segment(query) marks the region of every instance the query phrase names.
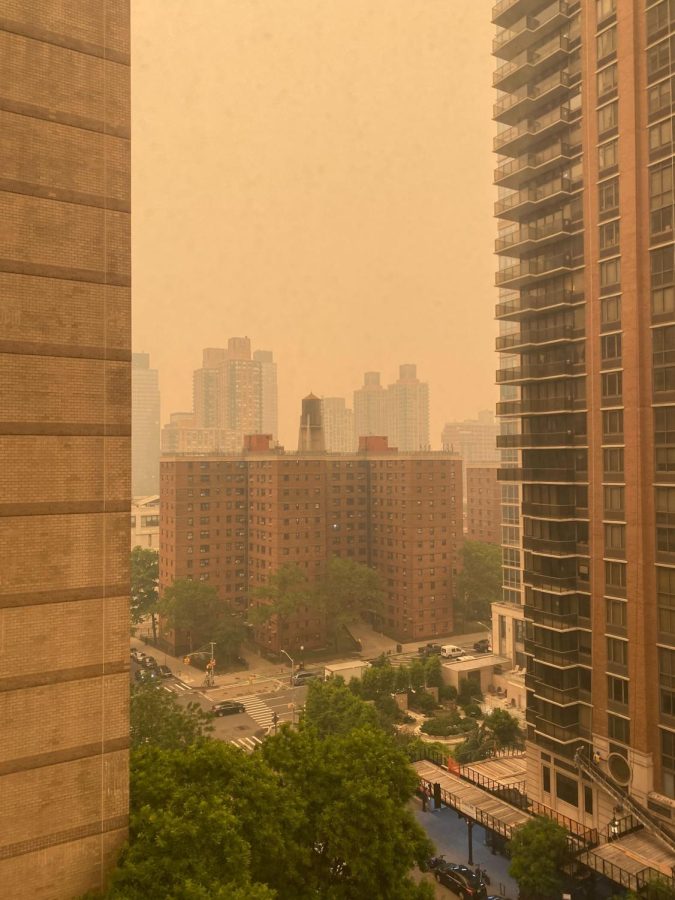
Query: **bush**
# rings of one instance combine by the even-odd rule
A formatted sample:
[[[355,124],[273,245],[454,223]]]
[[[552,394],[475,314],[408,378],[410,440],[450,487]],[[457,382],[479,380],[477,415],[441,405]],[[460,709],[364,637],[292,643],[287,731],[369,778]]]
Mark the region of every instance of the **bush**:
[[[442,685],[439,689],[439,699],[446,701],[456,701],[458,697],[458,692],[456,687],[451,685]]]
[[[421,726],[421,731],[427,734],[435,736],[444,737],[458,734],[460,730],[459,724],[453,720],[453,716],[444,715],[440,715],[429,719]]]
[[[478,704],[474,703],[468,703],[463,707],[465,716],[469,717],[473,719],[481,718],[483,714],[481,708]]]
[[[408,703],[410,708],[428,715],[437,708],[437,704],[432,695],[422,690],[410,691],[408,694]]]

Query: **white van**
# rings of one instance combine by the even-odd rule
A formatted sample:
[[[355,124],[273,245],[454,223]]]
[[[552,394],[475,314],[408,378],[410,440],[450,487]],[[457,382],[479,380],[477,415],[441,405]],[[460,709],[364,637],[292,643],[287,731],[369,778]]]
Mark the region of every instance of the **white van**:
[[[463,649],[455,645],[445,645],[441,647],[441,656],[447,659],[454,660],[464,655],[467,652]]]

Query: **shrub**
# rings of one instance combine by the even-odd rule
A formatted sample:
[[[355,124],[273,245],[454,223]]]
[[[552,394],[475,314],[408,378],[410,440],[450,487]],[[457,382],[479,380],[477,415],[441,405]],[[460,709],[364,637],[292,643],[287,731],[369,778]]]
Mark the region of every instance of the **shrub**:
[[[467,703],[463,708],[466,716],[475,719],[482,717],[482,711],[479,705],[475,703]]]
[[[432,695],[424,691],[419,690],[417,691],[410,691],[408,694],[408,699],[409,707],[425,714],[428,714],[437,708],[437,704]]]
[[[451,685],[442,685],[439,689],[439,699],[446,701],[456,701],[458,697],[458,692],[456,687]]]

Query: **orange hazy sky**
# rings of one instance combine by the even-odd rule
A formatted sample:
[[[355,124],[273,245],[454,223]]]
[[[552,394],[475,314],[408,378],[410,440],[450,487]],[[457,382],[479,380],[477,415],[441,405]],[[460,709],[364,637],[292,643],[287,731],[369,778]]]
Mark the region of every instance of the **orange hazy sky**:
[[[160,373],[163,422],[173,410],[190,409],[192,372],[199,365],[203,346],[223,346],[230,335],[250,335],[254,348],[272,349],[278,362],[281,440],[295,448],[300,397],[309,392],[350,398],[366,370],[381,370],[385,384],[396,379],[399,362],[417,362],[419,375],[430,383],[432,446],[438,446],[443,422],[494,405],[494,389],[493,185],[490,0],[140,0],[133,4],[133,260],[134,350],[147,350]]]

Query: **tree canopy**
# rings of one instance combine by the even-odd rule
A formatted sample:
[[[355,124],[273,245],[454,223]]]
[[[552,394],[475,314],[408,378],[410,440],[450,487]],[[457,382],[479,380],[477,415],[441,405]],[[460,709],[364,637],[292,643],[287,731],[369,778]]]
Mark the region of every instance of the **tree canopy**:
[[[491,614],[490,605],[501,598],[502,571],[501,549],[496,545],[474,541],[465,541],[463,545],[462,570],[458,577],[455,610],[457,616],[465,623],[469,620],[489,620]]]
[[[212,640],[216,643],[216,657],[221,663],[228,658],[236,657],[245,632],[245,626],[240,616],[232,610],[231,606],[220,598],[216,589],[209,584],[184,578],[178,579],[164,590],[159,606],[160,613],[165,619],[169,627],[177,632],[177,641],[182,652],[195,652]],[[181,638],[185,642],[180,645]]]
[[[151,619],[154,639],[157,639],[158,586],[159,574],[159,554],[157,550],[136,546],[131,551],[130,574],[131,587],[130,598],[131,623],[135,626],[150,615]]]
[[[132,686],[130,712],[130,733],[132,750],[148,745],[152,745],[164,749],[177,749],[186,747],[197,743],[212,731],[211,715],[204,712],[198,704],[193,702],[184,707],[179,704],[175,695],[161,689],[153,684]]]
[[[566,829],[553,820],[543,817],[535,817],[517,830],[510,842],[511,861],[509,873],[518,883],[522,900],[547,900],[547,898],[559,897],[564,875],[563,869],[573,858],[568,841],[568,835]]]
[[[249,900],[314,900],[318,895],[329,900],[359,900],[367,896],[406,900],[424,900],[433,896],[431,885],[416,885],[408,875],[414,865],[422,865],[433,849],[407,806],[417,786],[416,775],[390,736],[378,727],[373,709],[339,683],[311,683],[305,713],[296,731],[285,724],[277,735],[266,740],[261,750],[249,755],[205,735],[201,718],[159,698],[167,693],[148,687],[135,694],[156,713],[154,732],[134,741],[131,759],[130,836],[106,895],[109,900],[207,900]],[[145,720],[147,710],[135,703],[131,718]]]

